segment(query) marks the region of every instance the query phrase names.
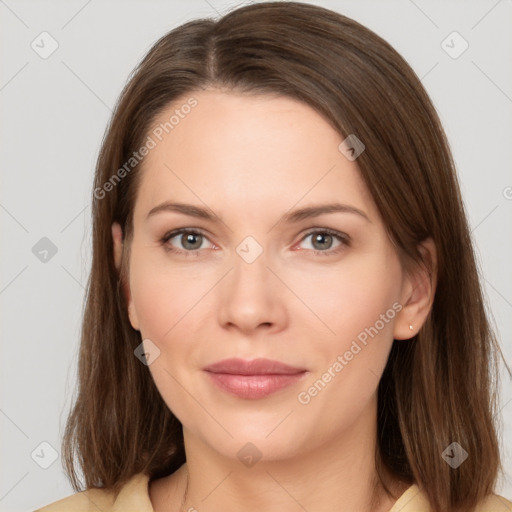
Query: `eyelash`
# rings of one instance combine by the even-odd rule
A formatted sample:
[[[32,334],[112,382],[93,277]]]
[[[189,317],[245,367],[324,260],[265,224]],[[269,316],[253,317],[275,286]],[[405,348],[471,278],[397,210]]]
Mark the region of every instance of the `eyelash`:
[[[324,251],[312,250],[315,256],[327,256],[339,253],[346,247],[350,246],[350,237],[347,235],[341,232],[327,228],[316,228],[304,235],[300,242],[309,236],[319,234],[326,234],[337,238],[341,243],[337,248]],[[199,255],[199,249],[188,251],[174,248],[168,245],[167,242],[178,235],[183,234],[195,234],[208,238],[206,234],[200,229],[186,228],[182,228],[167,233],[159,240],[165,251],[177,254],[185,254],[186,256]]]

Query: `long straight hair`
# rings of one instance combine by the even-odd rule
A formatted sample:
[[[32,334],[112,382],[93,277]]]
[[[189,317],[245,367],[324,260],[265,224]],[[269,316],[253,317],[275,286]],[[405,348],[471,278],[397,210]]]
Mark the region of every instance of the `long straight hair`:
[[[123,287],[126,283],[134,206],[143,162],[126,165],[143,145],[154,120],[171,102],[193,98],[193,93],[209,87],[251,94],[277,94],[300,100],[317,110],[344,138],[354,133],[367,147],[356,160],[362,176],[378,208],[389,235],[404,265],[427,264],[417,246],[429,236],[437,246],[437,287],[430,315],[416,336],[408,341],[394,341],[378,390],[378,434],[375,458],[379,481],[390,495],[388,476],[419,486],[425,493],[434,511],[472,511],[478,502],[493,491],[501,467],[497,421],[498,359],[499,347],[487,316],[476,260],[452,156],[436,110],[414,71],[386,41],[356,21],[327,9],[303,3],[277,1],[250,5],[235,10],[217,19],[202,19],[185,23],[159,39],[135,69],[120,96],[102,143],[96,169],[92,198],[93,254],[84,311],[78,371],[78,392],[68,418],[62,446],[64,465],[75,491],[82,490],[76,469],[82,470],[85,486],[110,488],[117,492],[135,473],[144,472],[154,479],[169,475],[185,462],[182,426],[163,401],[147,368],[133,354],[141,340],[140,333],[130,326]],[[121,272],[114,265],[111,226],[114,221],[121,223],[125,239]],[[443,451],[453,442],[458,442],[470,456],[455,470],[443,459]]]

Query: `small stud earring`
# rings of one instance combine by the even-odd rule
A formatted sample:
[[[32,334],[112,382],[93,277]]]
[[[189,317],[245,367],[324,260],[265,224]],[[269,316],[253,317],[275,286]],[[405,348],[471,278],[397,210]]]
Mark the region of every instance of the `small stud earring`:
[[[411,331],[414,330],[412,323],[411,325],[410,323],[409,328]]]

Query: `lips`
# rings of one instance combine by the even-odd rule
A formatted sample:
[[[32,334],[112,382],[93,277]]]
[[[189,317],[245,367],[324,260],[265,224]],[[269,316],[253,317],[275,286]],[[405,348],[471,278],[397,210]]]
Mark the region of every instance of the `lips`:
[[[227,359],[208,366],[203,369],[218,388],[239,398],[248,399],[259,399],[264,398],[280,390],[295,384],[307,374],[307,370],[287,365],[278,361],[263,359],[258,359],[247,361],[240,359]]]
[[[204,370],[213,373],[218,373],[236,375],[292,375],[302,373],[307,369],[301,368],[293,367],[278,361],[261,358],[248,361],[236,358],[226,359],[205,367]]]

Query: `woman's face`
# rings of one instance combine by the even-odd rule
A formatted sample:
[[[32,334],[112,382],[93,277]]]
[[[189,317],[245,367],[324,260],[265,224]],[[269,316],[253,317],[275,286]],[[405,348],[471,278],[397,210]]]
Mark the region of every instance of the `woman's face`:
[[[337,149],[343,139],[319,114],[306,105],[286,97],[253,96],[207,90],[193,95],[197,103],[193,108],[180,110],[188,98],[176,102],[160,116],[150,134],[156,144],[145,158],[134,213],[134,229],[129,266],[129,313],[132,326],[140,331],[150,363],[149,369],[164,400],[183,425],[185,435],[231,458],[250,441],[262,457],[269,459],[285,458],[347,438],[349,432],[364,438],[376,422],[376,390],[394,338],[410,338],[403,300],[411,288],[372,199],[359,174],[357,164]],[[304,371],[292,377],[213,377],[204,367],[229,358],[274,360]],[[316,215],[293,214],[303,209],[334,204],[342,205],[338,211]],[[176,202],[212,216],[187,214],[168,205]],[[161,128],[177,111],[181,111],[166,134]],[[194,234],[175,234],[162,241],[170,232],[186,228]],[[217,384],[222,381],[233,387],[229,390]]]

